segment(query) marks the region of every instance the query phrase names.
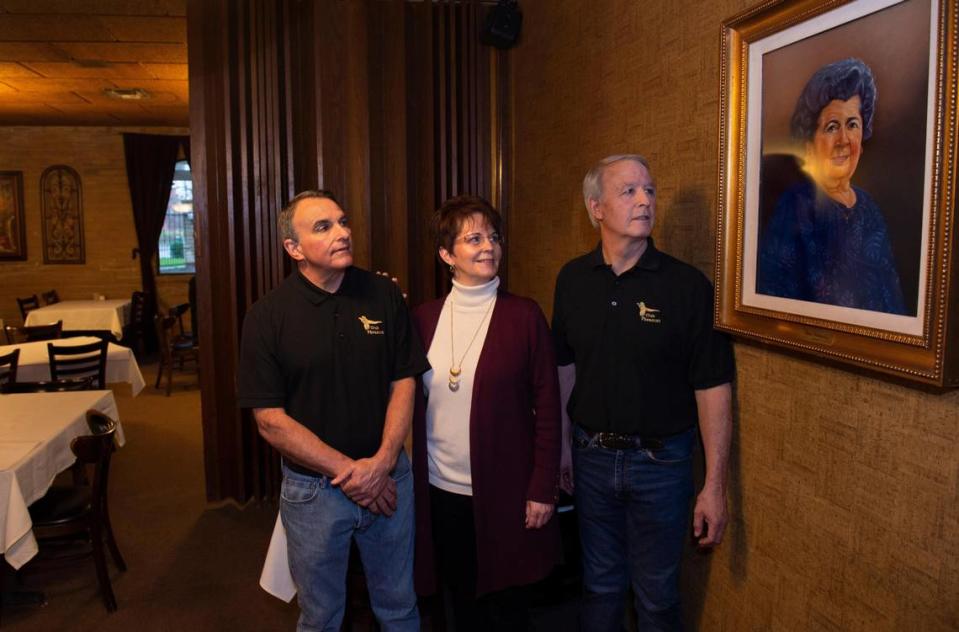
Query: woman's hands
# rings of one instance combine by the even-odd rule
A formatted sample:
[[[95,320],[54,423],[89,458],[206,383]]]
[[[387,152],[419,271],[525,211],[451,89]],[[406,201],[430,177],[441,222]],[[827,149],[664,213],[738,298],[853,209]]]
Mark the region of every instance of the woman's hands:
[[[532,500],[527,500],[526,506],[525,525],[526,529],[536,529],[540,528],[547,523],[554,513],[555,504],[540,503]]]

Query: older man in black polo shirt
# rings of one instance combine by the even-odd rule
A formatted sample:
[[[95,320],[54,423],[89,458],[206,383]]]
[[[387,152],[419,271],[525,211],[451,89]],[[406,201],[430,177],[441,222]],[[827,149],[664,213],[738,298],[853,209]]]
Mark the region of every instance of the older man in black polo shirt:
[[[656,188],[646,160],[638,155],[615,155],[600,161],[584,178],[584,198],[592,224],[599,227],[601,243],[595,250],[567,263],[557,277],[553,323],[564,401],[572,426],[564,444],[563,488],[574,490],[583,552],[584,596],[581,616],[584,630],[621,630],[626,589],[632,584],[640,630],[681,630],[678,577],[692,491],[691,455],[698,423],[706,456],[706,480],[694,506],[693,533],[701,547],[719,544],[726,524],[726,474],[731,431],[731,384],[735,370],[729,342],[712,328],[712,286],[702,272],[656,249],[651,236],[656,210]]]
[[[345,214],[331,194],[324,191],[308,191],[297,195],[279,215],[279,232],[286,252],[296,263],[297,271],[253,306],[244,321],[239,379],[239,405],[252,408],[261,435],[284,456],[280,512],[288,541],[288,556],[301,610],[298,630],[338,630],[344,613],[346,572],[351,540],[356,541],[363,563],[373,611],[384,631],[418,631],[419,619],[412,579],[413,546],[412,479],[403,444],[410,428],[415,376],[428,368],[424,353],[411,328],[404,299],[394,282],[352,266],[351,233]]]

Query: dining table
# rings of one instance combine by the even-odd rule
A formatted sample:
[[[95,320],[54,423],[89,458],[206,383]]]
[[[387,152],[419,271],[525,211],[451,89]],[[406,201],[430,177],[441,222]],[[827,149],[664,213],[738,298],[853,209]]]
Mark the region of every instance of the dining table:
[[[69,468],[76,460],[69,446],[75,437],[90,434],[86,419],[86,411],[92,409],[102,412],[117,421],[116,442],[118,448],[126,442],[119,422],[117,406],[111,390],[82,391],[0,395],[0,549],[7,563],[17,570],[38,552],[28,507],[46,493],[57,474]]]
[[[20,348],[17,376],[17,382],[33,382],[51,380],[47,344],[54,344],[58,346],[72,346],[99,342],[100,338],[89,336],[79,336],[51,340],[21,343],[10,345],[0,345],[0,357]],[[145,385],[143,377],[135,356],[131,349],[114,343],[109,343],[108,348],[106,370],[106,380],[107,384],[124,382],[130,384],[132,395],[135,396],[141,392]]]
[[[123,328],[129,321],[131,299],[105,299],[103,300],[65,300],[35,309],[27,313],[25,321],[26,326],[55,324],[58,320],[63,322],[63,331],[110,331],[117,340],[122,338]]]

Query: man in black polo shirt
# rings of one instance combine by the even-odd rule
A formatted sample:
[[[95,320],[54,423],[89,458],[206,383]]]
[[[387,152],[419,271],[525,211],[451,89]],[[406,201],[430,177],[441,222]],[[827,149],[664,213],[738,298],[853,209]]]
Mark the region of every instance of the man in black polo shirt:
[[[413,547],[413,496],[410,466],[402,447],[410,428],[415,378],[429,366],[410,324],[405,302],[397,286],[389,280],[352,266],[351,233],[345,214],[328,191],[307,191],[296,196],[279,215],[279,231],[285,250],[296,263],[297,270],[251,308],[244,321],[239,378],[239,406],[252,408],[261,435],[284,456],[280,512],[287,536],[289,562],[301,609],[298,630],[338,630],[344,613],[346,573],[351,541],[358,543],[373,609],[383,631],[419,631],[419,620],[412,577]]]
[[[584,595],[581,616],[584,630],[621,630],[626,589],[632,584],[640,630],[681,630],[678,579],[692,490],[691,455],[698,423],[706,456],[706,480],[694,508],[693,533],[701,547],[718,545],[727,521],[725,494],[731,426],[731,383],[735,370],[728,340],[712,328],[712,287],[702,272],[655,249],[651,235],[655,216],[655,187],[646,159],[637,155],[616,155],[602,160],[584,178],[584,197],[592,224],[599,227],[601,243],[595,250],[564,265],[556,281],[553,323],[563,396],[572,426],[565,436],[562,487],[574,491],[583,553]]]

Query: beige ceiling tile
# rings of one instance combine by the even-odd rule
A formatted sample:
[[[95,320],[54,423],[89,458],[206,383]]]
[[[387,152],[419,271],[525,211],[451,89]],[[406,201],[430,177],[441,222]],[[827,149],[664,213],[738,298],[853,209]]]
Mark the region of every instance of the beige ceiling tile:
[[[0,61],[65,61],[70,58],[63,52],[50,44],[43,42],[0,42]]]
[[[187,63],[187,49],[185,44],[168,44],[164,43],[154,44],[118,42],[106,43],[88,43],[56,42],[56,46],[76,60],[94,60],[112,62],[132,62]]]
[[[170,64],[144,63],[143,66],[157,79],[187,80],[188,76],[188,68],[187,64]]]
[[[14,42],[89,41],[113,41],[113,37],[109,30],[95,17],[72,15],[4,15],[0,23],[0,40]]]
[[[148,2],[141,0],[0,0],[0,9],[12,13],[39,13],[56,14],[60,13],[86,15],[153,15],[186,16],[186,0],[152,0]]]
[[[5,94],[0,95],[0,102],[17,102],[25,104],[36,103],[42,103],[55,104],[83,103],[87,102],[75,93],[67,91],[48,90],[46,91],[17,91],[13,93]]]
[[[103,67],[86,67],[71,63],[34,62],[25,65],[44,76],[52,78],[81,78],[118,79],[122,78],[131,79],[143,78],[148,79],[153,78],[153,74],[142,65],[134,63],[110,63]]]
[[[186,43],[186,19],[182,17],[145,17],[111,16],[109,17],[100,17],[101,23],[105,25],[118,41],[133,42],[157,42]]]
[[[29,78],[42,79],[37,73],[27,68],[20,64],[11,62],[0,62],[0,78]]]
[[[6,126],[11,125],[38,124],[58,123],[63,114],[45,105],[39,105],[32,107],[15,104],[10,104],[0,103],[0,125]]]
[[[102,90],[106,88],[114,87],[114,83],[108,80],[92,78],[74,79],[60,78],[56,79],[38,78],[12,78],[4,77],[3,81],[18,90],[29,91],[56,89],[70,91],[81,91]]]

